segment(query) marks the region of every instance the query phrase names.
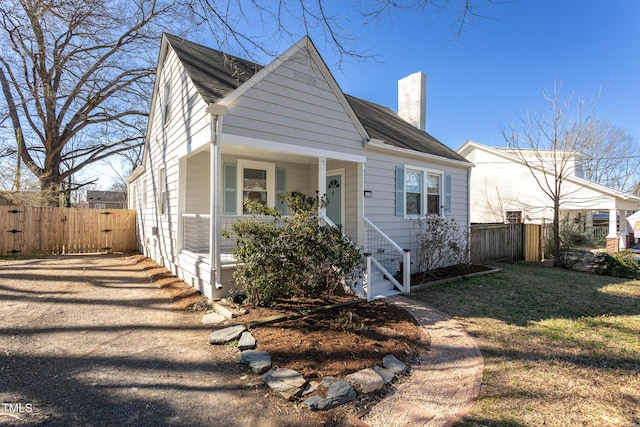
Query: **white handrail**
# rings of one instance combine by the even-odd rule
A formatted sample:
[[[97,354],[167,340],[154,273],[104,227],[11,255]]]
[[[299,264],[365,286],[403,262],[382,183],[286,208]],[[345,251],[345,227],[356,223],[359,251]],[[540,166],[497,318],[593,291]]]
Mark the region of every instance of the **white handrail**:
[[[405,291],[403,287],[387,269],[376,259],[371,254],[370,256],[371,260],[383,273],[398,289],[404,292]]]
[[[402,256],[402,284],[400,284],[394,276],[377,260],[373,254],[370,255],[373,262],[380,270],[397,288],[406,293],[410,293],[410,251],[402,248],[374,224],[368,219],[364,217],[365,224],[368,226],[387,242],[389,246]],[[368,267],[372,264],[368,261]],[[368,295],[371,290],[367,289]],[[368,252],[371,248],[367,248]]]
[[[207,219],[211,217],[211,215],[209,214],[197,214],[183,213],[180,215],[184,218],[202,218]]]
[[[387,241],[397,252],[402,253],[404,252],[404,249],[402,248],[396,243],[373,223],[365,217],[364,220],[368,225],[372,227],[375,231]]]

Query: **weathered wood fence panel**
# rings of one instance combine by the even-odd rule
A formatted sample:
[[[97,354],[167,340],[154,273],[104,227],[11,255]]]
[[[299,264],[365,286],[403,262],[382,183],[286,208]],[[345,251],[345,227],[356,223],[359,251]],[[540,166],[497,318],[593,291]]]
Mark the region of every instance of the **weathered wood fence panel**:
[[[25,255],[74,253],[115,252],[127,252],[137,250],[135,210],[115,209],[108,210],[96,209],[9,206],[1,206],[0,211],[0,255],[20,254]]]
[[[542,229],[540,225],[536,224],[524,224],[524,260],[528,262],[540,262],[542,255]]]
[[[527,224],[518,223],[514,224],[472,224],[471,229],[471,259],[473,263],[479,263],[491,260],[506,259],[513,261],[525,260],[529,262],[539,262],[542,258],[542,226],[537,224]]]
[[[475,224],[471,226],[471,246],[472,262],[477,263],[497,259],[508,259],[513,261],[522,259],[522,224]]]

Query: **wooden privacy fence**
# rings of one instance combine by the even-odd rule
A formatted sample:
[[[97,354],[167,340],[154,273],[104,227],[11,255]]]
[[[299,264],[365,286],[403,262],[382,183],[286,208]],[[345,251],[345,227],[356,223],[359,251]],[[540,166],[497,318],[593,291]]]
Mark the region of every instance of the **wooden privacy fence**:
[[[27,255],[106,252],[127,252],[137,250],[135,210],[115,209],[92,209],[10,206],[0,206],[0,255]]]
[[[544,243],[544,237],[541,224],[514,224],[471,224],[471,257],[473,263],[480,263],[486,261],[500,259],[508,259],[512,261],[524,260],[528,262],[541,262]]]

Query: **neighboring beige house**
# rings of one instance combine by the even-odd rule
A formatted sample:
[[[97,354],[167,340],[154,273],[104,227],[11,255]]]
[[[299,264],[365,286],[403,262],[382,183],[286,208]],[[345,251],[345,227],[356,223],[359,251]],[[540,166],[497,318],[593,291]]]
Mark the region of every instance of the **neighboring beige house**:
[[[89,208],[106,209],[127,209],[127,193],[120,191],[107,191],[87,190],[87,202]]]
[[[542,190],[527,165],[508,148],[491,147],[468,140],[456,151],[475,165],[471,174],[470,197],[471,223],[521,222],[530,223],[553,222],[553,202]],[[625,218],[640,208],[640,197],[608,188],[579,177],[581,171],[580,164],[582,159],[576,156],[567,168],[572,174],[563,182],[560,217],[585,233],[602,233],[601,237],[618,238],[622,249],[627,246],[627,235],[633,231],[628,229]],[[541,168],[536,168],[536,176],[543,182],[545,178]]]
[[[343,93],[309,38],[302,39],[265,67],[170,35],[163,35],[142,164],[128,179],[129,207],[137,210],[140,250],[211,298],[227,296],[235,264],[231,253],[236,242],[221,236],[235,221],[246,217],[242,202],[249,197],[287,212],[276,196],[297,191],[312,197],[318,193],[329,197],[328,207],[318,212],[327,224],[338,224],[355,243],[371,253],[372,269],[368,277],[384,274],[397,289],[409,290],[410,251],[416,244],[411,221],[424,214],[453,216],[462,226],[468,227],[468,182],[471,163],[424,131],[426,78],[419,72],[400,81],[402,111],[399,115],[389,109]],[[368,297],[387,293],[371,280],[363,285]],[[399,281],[392,276],[402,268],[403,279]]]

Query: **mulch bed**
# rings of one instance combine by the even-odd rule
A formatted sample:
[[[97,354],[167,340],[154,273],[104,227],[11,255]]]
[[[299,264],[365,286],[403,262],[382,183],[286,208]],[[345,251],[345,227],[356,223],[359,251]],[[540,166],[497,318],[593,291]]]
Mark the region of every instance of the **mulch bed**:
[[[366,302],[356,301],[355,297],[337,296],[325,299],[292,299],[280,300],[271,308],[242,305],[246,313],[230,320],[220,327],[234,323],[244,324],[278,315],[314,311],[313,313],[278,322],[251,327],[251,331],[258,343],[258,349],[269,352],[274,367],[284,367],[298,371],[309,380],[320,379],[327,376],[342,377],[362,369],[380,365],[385,355],[392,354],[409,366],[419,354],[429,351],[430,337],[416,323],[411,314],[400,308],[381,301]],[[200,293],[148,258],[140,255],[132,257],[132,261],[142,266],[157,286],[166,290],[177,308],[187,310],[205,310],[208,305]],[[422,283],[488,270],[485,266],[454,266],[412,276],[412,283]],[[350,301],[355,303],[329,309],[320,309],[326,306]]]

